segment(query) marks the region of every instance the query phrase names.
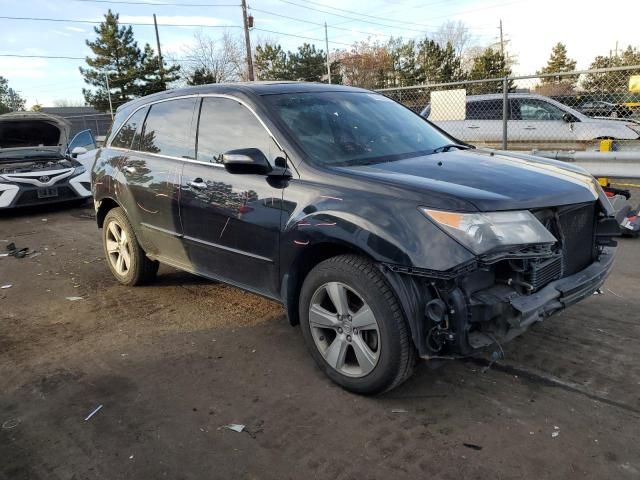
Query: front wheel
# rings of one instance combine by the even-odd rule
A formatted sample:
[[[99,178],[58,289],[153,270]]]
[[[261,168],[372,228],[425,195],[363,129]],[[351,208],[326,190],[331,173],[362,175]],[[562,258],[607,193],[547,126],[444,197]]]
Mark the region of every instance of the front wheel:
[[[132,227],[124,211],[119,207],[109,211],[105,217],[103,228],[103,244],[106,258],[110,269],[115,278],[122,284],[132,286],[147,283],[156,277],[159,263],[148,258],[138,242]]]
[[[375,394],[394,388],[411,376],[416,357],[408,326],[395,294],[380,271],[365,258],[354,255],[341,255],[327,260],[316,266],[305,279],[300,296],[300,315],[303,337],[315,361],[328,377],[347,390],[363,394]]]

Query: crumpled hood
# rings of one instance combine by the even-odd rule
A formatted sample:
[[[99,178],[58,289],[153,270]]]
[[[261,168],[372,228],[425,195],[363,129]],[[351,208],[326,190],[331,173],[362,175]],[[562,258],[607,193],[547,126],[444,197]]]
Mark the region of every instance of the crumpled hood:
[[[469,205],[469,210],[492,211],[540,208],[593,201],[600,197],[600,190],[592,176],[579,167],[561,162],[525,155],[497,155],[487,151],[469,150],[453,151],[366,166],[336,167],[341,171],[381,182],[403,187],[414,192],[424,192],[424,205],[436,208],[446,208],[447,198],[451,199],[451,210],[462,201]],[[437,205],[430,204],[430,192],[438,201]]]
[[[13,150],[36,147],[54,147],[63,155],[66,151],[71,129],[71,123],[60,116],[37,112],[14,112],[0,115],[0,151]]]

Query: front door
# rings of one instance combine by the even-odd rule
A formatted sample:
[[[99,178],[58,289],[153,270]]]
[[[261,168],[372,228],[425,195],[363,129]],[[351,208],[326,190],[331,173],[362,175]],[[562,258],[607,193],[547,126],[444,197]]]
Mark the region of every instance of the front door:
[[[221,159],[223,152],[243,148],[259,148],[272,163],[281,153],[270,135],[254,114],[246,107],[236,100],[218,97],[203,97],[200,110],[197,143],[197,162],[185,162],[181,183],[180,214],[184,231],[184,243],[194,270],[270,296],[278,296],[278,262],[281,203],[284,185],[264,175],[250,174],[231,174],[222,166]]]

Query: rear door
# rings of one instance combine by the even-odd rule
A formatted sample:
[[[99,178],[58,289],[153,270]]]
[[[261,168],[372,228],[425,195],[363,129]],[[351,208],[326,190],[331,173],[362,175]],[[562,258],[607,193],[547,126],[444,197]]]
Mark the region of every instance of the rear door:
[[[489,100],[468,100],[466,107],[466,119],[464,123],[463,134],[462,140],[476,144],[480,144],[484,143],[493,146],[502,141],[503,125],[503,100],[499,99],[491,99]]]
[[[166,100],[150,105],[141,133],[134,136],[131,149],[121,165],[127,198],[128,214],[147,253],[180,265],[188,264],[182,243],[182,227],[179,212],[180,180],[184,159],[195,159],[195,127],[193,118],[197,101],[195,97]]]
[[[184,241],[193,270],[240,285],[270,296],[278,295],[277,264],[278,256],[281,206],[284,184],[264,175],[250,174],[230,174],[222,164],[222,154],[231,150],[245,148],[259,148],[272,164],[281,153],[267,130],[253,113],[246,106],[234,99],[218,97],[204,97],[200,109],[197,146],[197,160],[185,162],[181,184],[180,214],[184,230]]]

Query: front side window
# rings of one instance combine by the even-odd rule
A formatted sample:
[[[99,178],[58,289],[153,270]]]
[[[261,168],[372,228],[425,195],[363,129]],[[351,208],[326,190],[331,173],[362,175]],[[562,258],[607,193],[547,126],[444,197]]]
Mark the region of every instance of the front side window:
[[[161,154],[167,156],[193,159],[195,155],[195,138],[192,127],[192,121],[196,98],[183,98],[156,103],[151,106],[145,122],[143,132],[138,149],[145,152]]]
[[[467,103],[466,110],[466,120],[503,120],[503,100],[483,100],[481,101],[472,101]]]
[[[265,100],[312,161],[327,165],[363,165],[419,156],[430,153],[438,147],[452,143],[452,139],[441,133],[421,117],[380,94],[352,92],[320,92],[316,93],[284,94],[264,96]]]
[[[222,154],[231,150],[250,148],[259,148],[270,161],[277,155],[277,148],[270,135],[254,115],[243,105],[237,101],[227,98],[205,97],[202,101],[198,131],[197,160],[215,163],[222,163]]]
[[[512,100],[512,108],[514,112],[514,118],[517,119],[529,121],[544,120],[562,120],[564,111],[552,104],[538,99],[523,98]]]
[[[147,108],[142,108],[135,112],[125,123],[111,142],[111,147],[123,148],[127,149],[132,148],[132,142],[136,134],[141,128],[146,114]]]

